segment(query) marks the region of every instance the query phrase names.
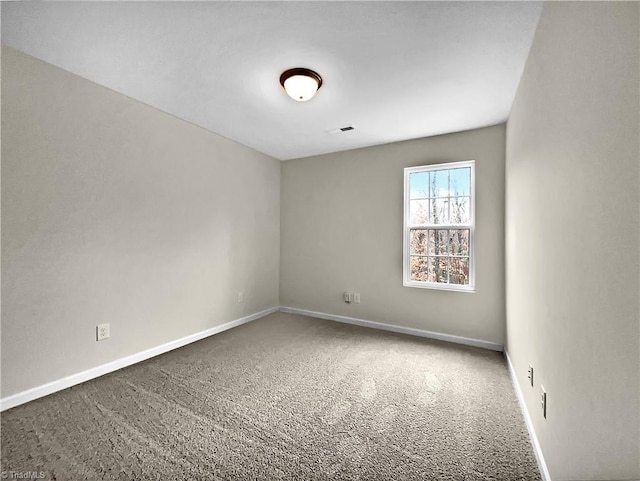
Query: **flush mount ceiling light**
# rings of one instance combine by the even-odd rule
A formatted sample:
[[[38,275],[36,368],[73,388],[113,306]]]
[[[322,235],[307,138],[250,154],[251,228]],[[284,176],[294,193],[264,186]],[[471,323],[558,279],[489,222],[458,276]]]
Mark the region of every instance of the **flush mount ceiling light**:
[[[306,68],[293,68],[282,73],[280,77],[280,82],[288,95],[294,100],[302,102],[311,99],[322,85],[322,79],[318,73]]]

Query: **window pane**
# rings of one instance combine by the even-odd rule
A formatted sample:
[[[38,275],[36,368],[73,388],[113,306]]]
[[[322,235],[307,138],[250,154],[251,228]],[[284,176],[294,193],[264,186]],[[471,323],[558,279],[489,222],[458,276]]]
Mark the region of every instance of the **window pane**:
[[[432,234],[429,241],[428,255],[447,255],[449,250],[448,246],[449,236],[449,232],[446,230],[432,230],[431,233]]]
[[[410,231],[410,254],[417,254],[426,255],[427,253],[429,232],[433,238],[433,232],[425,229],[416,229]]]
[[[439,257],[434,259],[435,261],[433,265],[433,282],[442,283],[448,283],[448,257]]]
[[[450,254],[456,256],[469,256],[469,230],[449,230],[449,238],[450,242],[449,246],[450,250]]]
[[[429,197],[429,172],[418,172],[410,174],[410,198],[420,198]]]
[[[454,197],[450,199],[451,205],[451,224],[466,224],[470,223],[470,197]]]
[[[428,272],[429,258],[425,257],[411,256],[410,259],[410,279],[413,281],[421,281],[425,282],[428,278]]]
[[[449,258],[450,264],[450,283],[460,285],[469,285],[469,258]]]
[[[429,229],[431,230],[428,230],[428,239],[427,250],[426,254],[430,256],[432,256],[436,254],[435,232],[437,231]]]
[[[445,198],[441,199],[432,199],[430,207],[431,221],[435,224],[449,224],[449,217],[448,208],[449,200]]]
[[[448,170],[439,170],[435,171],[430,171],[430,179],[431,197],[445,197],[449,195],[448,178]]]
[[[454,169],[449,170],[450,176],[450,186],[449,188],[451,196],[469,196],[471,192],[470,193],[471,175],[471,169],[468,167],[464,168]]]
[[[426,281],[429,282],[436,282],[436,276],[435,272],[436,262],[436,258],[434,257],[427,257],[427,276]]]
[[[429,200],[410,200],[410,216],[409,223],[412,225],[416,225],[425,224],[429,222]]]

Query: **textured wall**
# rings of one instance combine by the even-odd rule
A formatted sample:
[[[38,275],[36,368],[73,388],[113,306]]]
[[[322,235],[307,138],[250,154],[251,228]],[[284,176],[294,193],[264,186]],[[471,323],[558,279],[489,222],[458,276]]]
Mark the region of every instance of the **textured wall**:
[[[640,479],[640,427],[639,222],[639,73],[639,3],[551,3],[546,4],[508,123],[507,132],[506,202],[507,326],[508,348],[553,480]],[[548,392],[548,416],[543,420],[539,403],[540,383]],[[535,388],[528,386],[526,376],[528,362],[534,363]]]
[[[280,162],[163,113],[10,48],[2,49],[2,393],[4,397],[278,304]],[[95,342],[95,324],[111,322],[111,340]],[[235,293],[245,291],[245,302],[238,305]]]
[[[359,318],[485,340],[502,344],[504,340],[504,125],[488,128],[289,161],[282,163],[281,226],[281,305]],[[403,169],[407,166],[476,159],[476,293],[470,293],[402,287]],[[344,304],[341,294],[346,290],[361,292],[362,304]]]

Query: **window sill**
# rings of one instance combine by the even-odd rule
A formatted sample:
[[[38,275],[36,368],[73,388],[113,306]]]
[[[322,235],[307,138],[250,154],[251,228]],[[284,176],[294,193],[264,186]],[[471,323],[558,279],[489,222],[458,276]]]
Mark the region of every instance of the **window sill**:
[[[403,284],[404,287],[420,288],[425,289],[441,290],[458,292],[471,293],[475,293],[475,287],[471,286],[463,286],[447,284],[441,284],[421,282],[406,282],[406,280]]]

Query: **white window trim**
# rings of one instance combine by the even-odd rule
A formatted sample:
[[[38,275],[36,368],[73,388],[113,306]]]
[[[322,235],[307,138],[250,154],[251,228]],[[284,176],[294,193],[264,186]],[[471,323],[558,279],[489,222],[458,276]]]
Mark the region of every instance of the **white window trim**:
[[[475,292],[475,168],[475,160],[442,163],[404,168],[403,238],[403,286],[412,287],[441,290],[468,292]],[[410,238],[409,211],[410,189],[409,181],[411,173],[460,168],[471,167],[470,200],[471,204],[470,217],[470,225],[464,227],[469,229],[469,285],[462,285],[414,281],[410,280]],[[427,225],[431,229],[461,228],[459,225],[439,225]]]

